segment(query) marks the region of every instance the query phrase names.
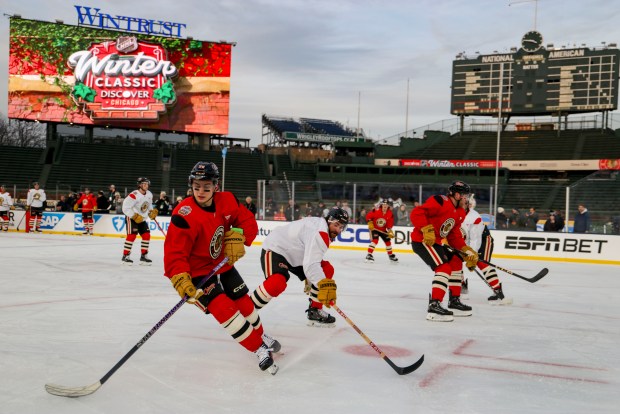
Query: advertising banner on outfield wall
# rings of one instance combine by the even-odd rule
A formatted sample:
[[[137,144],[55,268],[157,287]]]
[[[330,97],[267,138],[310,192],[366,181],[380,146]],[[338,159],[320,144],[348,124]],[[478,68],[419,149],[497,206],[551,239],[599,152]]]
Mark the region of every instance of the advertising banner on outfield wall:
[[[620,236],[591,234],[503,231],[491,231],[495,241],[494,258],[503,258],[537,260],[546,260],[620,265],[617,253],[620,249]],[[44,212],[41,228],[45,233],[81,235],[84,230],[80,213]],[[349,225],[331,246],[333,250],[344,249],[360,251],[360,261],[364,256],[370,241],[369,229],[364,225]],[[113,237],[125,237],[125,216],[112,214],[95,214],[94,236]],[[410,245],[410,228],[395,226],[394,252],[401,254],[413,254]],[[258,221],[259,231],[253,245],[260,246],[269,233],[275,228],[286,224],[286,222],[272,221]],[[170,217],[160,216],[156,222],[149,220],[149,229],[154,240],[163,240],[164,236],[157,224],[167,233],[170,223]],[[9,213],[10,229],[14,232],[19,223],[19,231],[24,231],[25,224],[23,220],[25,212],[16,210]],[[386,252],[381,240],[375,252]]]
[[[226,135],[229,129],[229,104],[232,43],[173,38],[143,33],[123,32],[10,17],[8,117],[34,121],[180,132]]]

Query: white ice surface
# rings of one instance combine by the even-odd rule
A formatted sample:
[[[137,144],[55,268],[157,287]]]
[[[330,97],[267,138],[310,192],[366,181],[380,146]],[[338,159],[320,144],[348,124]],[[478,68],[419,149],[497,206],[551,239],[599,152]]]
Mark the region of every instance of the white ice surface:
[[[260,312],[266,331],[282,342],[282,354],[275,356],[280,370],[274,377],[258,369],[255,356],[234,342],[211,316],[201,315],[195,307],[185,305],[94,394],[74,400],[50,395],[43,390],[46,383],[85,387],[98,381],[179,301],[168,280],[162,276],[163,241],[151,242],[152,267],[120,266],[123,239],[2,232],[0,236],[0,414],[53,413],[239,413],[243,412],[268,413],[620,413],[620,349],[620,269],[616,266],[495,259],[496,264],[528,276],[547,266],[550,274],[534,285],[500,272],[506,295],[514,298],[513,306],[497,307],[485,303],[490,291],[474,273],[465,272],[471,283],[468,303],[474,307],[474,316],[449,323],[427,322],[425,316],[432,274],[417,256],[399,253],[400,264],[389,264],[385,252],[375,252],[376,263],[364,264],[364,251],[331,250],[327,255],[336,268],[339,306],[378,347],[398,366],[410,365],[424,353],[426,362],[416,372],[401,377],[333,310],[338,326],[332,329],[306,327],[304,310],[308,306],[301,281],[291,279],[288,289]],[[237,266],[251,290],[263,279],[259,263],[260,246],[251,247]],[[134,247],[133,259],[137,259],[138,242]]]

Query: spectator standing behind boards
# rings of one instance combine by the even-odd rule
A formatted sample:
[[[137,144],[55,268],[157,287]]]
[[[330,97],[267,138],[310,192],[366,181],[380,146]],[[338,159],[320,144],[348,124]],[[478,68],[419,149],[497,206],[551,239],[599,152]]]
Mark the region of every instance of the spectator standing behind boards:
[[[583,204],[579,204],[578,211],[575,216],[574,221],[574,228],[573,233],[590,233],[590,216],[587,208]]]
[[[83,234],[88,235],[93,235],[93,229],[94,225],[93,220],[93,214],[97,207],[97,201],[94,195],[91,193],[89,188],[85,188],[84,193],[77,201],[74,207],[74,211],[81,210],[82,214],[82,221],[84,229]]]
[[[30,217],[29,224],[31,232],[41,233],[40,227],[44,210],[46,205],[46,195],[43,189],[41,189],[38,182],[33,182],[33,188],[29,190],[27,197],[27,208],[30,209]]]
[[[56,211],[64,212],[71,211],[71,206],[67,201],[67,200],[66,196],[60,194],[60,198],[55,207]]]
[[[0,230],[8,233],[9,221],[9,210],[14,210],[13,200],[10,194],[5,189],[5,185],[0,185]]]
[[[108,201],[108,205],[112,205],[112,201],[113,201],[115,197],[116,189],[114,184],[112,184],[109,186],[109,190],[107,196]]]
[[[161,190],[159,197],[159,199],[154,203],[155,209],[157,209],[160,215],[166,216],[169,215],[171,209],[170,206],[170,201],[166,194],[166,192],[162,191]]]
[[[556,218],[554,214],[550,214],[548,218],[545,222],[543,229],[546,232],[555,232],[559,231],[557,227],[557,225]]]
[[[527,230],[532,231],[537,231],[537,225],[539,218],[539,216],[534,207],[531,207],[528,213],[526,213],[526,219],[525,226]]]
[[[257,209],[255,204],[254,204],[251,196],[247,196],[245,200],[245,204],[244,205],[254,216],[256,218]]]
[[[406,208],[405,204],[401,204],[398,209],[397,211],[396,218],[396,225],[401,226],[411,226],[411,225],[409,217],[409,213]]]
[[[123,207],[123,198],[122,198],[120,193],[119,192],[115,192],[114,194],[114,198],[110,206],[110,212],[117,214],[123,214],[122,205]]]
[[[110,207],[110,203],[107,196],[105,196],[103,191],[99,190],[97,198],[96,201],[97,209],[97,213],[101,214],[105,214],[109,212]]]
[[[505,209],[502,207],[498,207],[497,210],[495,225],[495,228],[499,230],[505,230],[508,228],[508,224],[509,220],[505,213]]]
[[[300,214],[299,206],[291,199],[290,199],[286,208],[284,212],[286,219],[286,221],[293,221],[301,219]]]

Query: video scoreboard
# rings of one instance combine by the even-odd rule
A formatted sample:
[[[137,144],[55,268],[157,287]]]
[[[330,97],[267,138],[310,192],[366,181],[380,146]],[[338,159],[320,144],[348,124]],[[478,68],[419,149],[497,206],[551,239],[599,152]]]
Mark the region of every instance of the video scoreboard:
[[[562,113],[591,112],[618,109],[618,85],[620,50],[611,47],[594,49],[582,47],[556,49],[543,47],[542,35],[534,30],[524,35],[521,48],[513,53],[486,55],[479,55],[474,59],[464,58],[453,61],[451,101],[451,113],[457,115],[496,115],[499,111],[500,95],[502,100],[501,113],[507,115],[544,115]]]

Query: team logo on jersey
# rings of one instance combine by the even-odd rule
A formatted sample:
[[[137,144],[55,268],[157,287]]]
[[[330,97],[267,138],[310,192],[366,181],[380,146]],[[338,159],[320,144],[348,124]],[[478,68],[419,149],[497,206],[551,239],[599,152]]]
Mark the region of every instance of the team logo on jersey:
[[[441,225],[440,230],[440,237],[445,238],[455,226],[456,223],[454,218],[449,218]]]
[[[376,222],[378,227],[385,227],[387,222],[386,219],[382,218],[380,218],[376,220]]]
[[[224,228],[223,226],[219,226],[215,231],[212,237],[210,245],[210,254],[213,259],[218,258],[221,252],[223,244]]]
[[[140,211],[143,213],[147,212],[149,209],[149,203],[145,201],[140,207]]]
[[[178,210],[178,214],[182,216],[186,216],[190,214],[192,210],[190,206],[183,206]]]

